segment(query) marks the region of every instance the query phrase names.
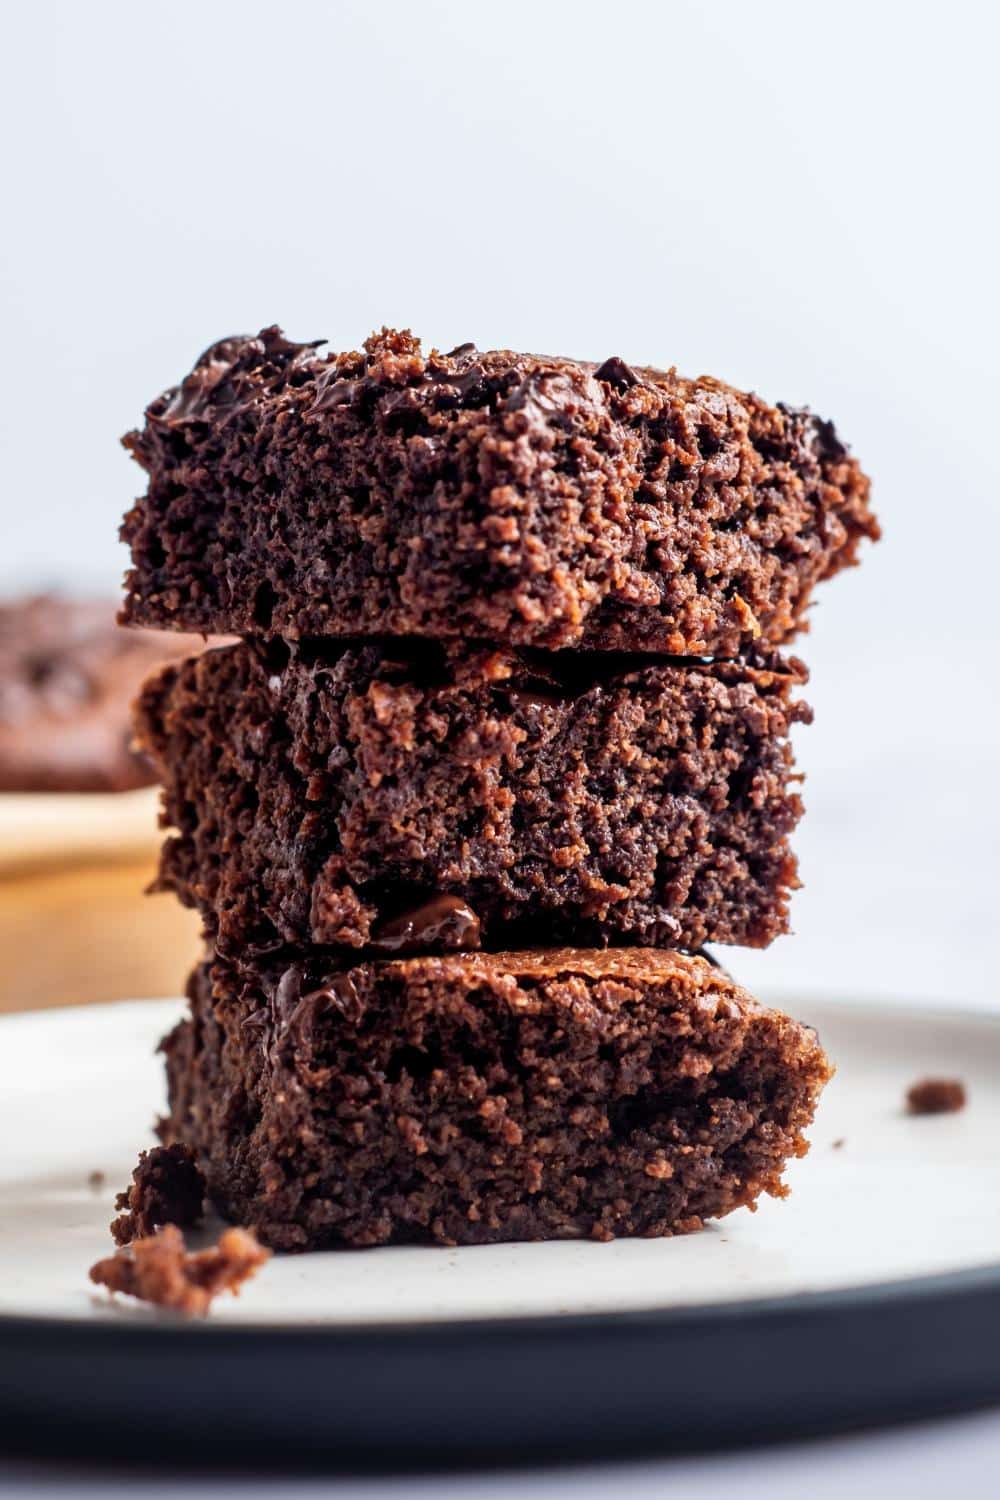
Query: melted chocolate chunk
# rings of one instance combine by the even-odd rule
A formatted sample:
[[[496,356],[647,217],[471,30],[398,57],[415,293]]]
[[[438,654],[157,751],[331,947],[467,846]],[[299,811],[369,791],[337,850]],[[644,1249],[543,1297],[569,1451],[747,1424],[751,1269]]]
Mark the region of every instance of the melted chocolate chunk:
[[[374,952],[398,955],[438,948],[450,951],[477,949],[480,944],[480,922],[474,911],[459,897],[440,895],[383,923],[372,938],[370,946]]]
[[[365,377],[355,378],[347,378],[336,367],[332,367],[317,378],[314,399],[306,414],[307,417],[314,417],[339,407],[360,407],[366,391],[371,390],[371,383]]]
[[[505,691],[506,700],[513,710],[525,710],[529,714],[545,711],[561,701],[564,696],[555,691],[548,691],[542,688],[512,688]]]
[[[169,426],[207,419],[212,412],[236,405],[239,393],[229,377],[245,350],[248,340],[237,338],[227,338],[217,342],[202,355],[192,371],[170,395],[163,410],[150,412],[151,419]]]
[[[274,1008],[276,1023],[287,1026],[300,998],[302,981],[302,969],[300,964],[291,964],[283,971],[278,981],[274,996]]]
[[[357,1024],[363,1015],[365,1008],[350,973],[333,975],[319,988],[311,991],[303,998],[302,1005],[310,1004],[316,1012],[329,1005],[336,1009],[352,1024]]]
[[[624,360],[617,356],[612,356],[599,366],[595,372],[595,378],[613,385],[621,391],[639,383],[639,377]]]
[[[270,1055],[275,1065],[280,1061],[282,1045],[290,1045],[296,1052],[307,1048],[326,1011],[332,1007],[352,1024],[357,1024],[365,1011],[350,972],[336,973],[326,978],[321,986],[314,987],[303,993],[305,963],[294,963],[285,968],[278,979],[273,993],[272,1010],[275,1028]],[[258,1017],[267,1015],[266,1011],[250,1011],[243,1024],[252,1028],[258,1025]]]
[[[246,397],[248,381],[259,367],[267,365],[283,370],[321,346],[325,340],[296,343],[287,339],[275,324],[262,330],[257,337],[235,336],[217,341],[202,354],[191,372],[176,388],[147,411],[149,420],[168,427],[209,420],[239,405]]]
[[[296,342],[288,339],[278,325],[271,325],[261,331],[258,337],[269,360],[276,362],[293,362],[326,344],[327,340],[319,339],[303,342]]]
[[[532,370],[526,374],[520,383],[505,400],[505,410],[509,412],[522,412],[534,422],[541,424],[548,420],[561,417],[595,399],[595,392],[590,389],[592,382],[585,372],[579,372],[574,380],[572,373]]]

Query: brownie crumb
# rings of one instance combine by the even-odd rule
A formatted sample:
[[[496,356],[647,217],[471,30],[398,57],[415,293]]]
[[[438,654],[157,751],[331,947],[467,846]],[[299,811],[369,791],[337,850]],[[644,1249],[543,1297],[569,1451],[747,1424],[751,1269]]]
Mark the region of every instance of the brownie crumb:
[[[105,1173],[98,1169],[89,1173],[87,1179],[87,1184],[93,1191],[97,1192],[105,1185],[106,1179]]]
[[[89,1279],[115,1293],[122,1293],[159,1306],[170,1308],[187,1317],[205,1317],[214,1298],[227,1290],[237,1295],[243,1283],[252,1277],[271,1256],[250,1231],[237,1228],[226,1229],[214,1246],[197,1252],[188,1252],[182,1231],[175,1224],[166,1224],[155,1234],[138,1239],[91,1267]]]
[[[961,1080],[931,1077],[927,1077],[913,1084],[908,1091],[906,1097],[907,1109],[910,1114],[921,1115],[959,1112],[965,1107],[967,1100],[965,1087]]]
[[[846,1138],[842,1137],[835,1139],[832,1143],[832,1150],[842,1150],[846,1144]]]
[[[120,1246],[149,1235],[162,1225],[193,1226],[201,1218],[204,1198],[204,1181],[191,1151],[183,1144],[157,1147],[141,1153],[129,1187],[117,1195],[114,1205],[121,1214],[110,1226],[113,1239]]]

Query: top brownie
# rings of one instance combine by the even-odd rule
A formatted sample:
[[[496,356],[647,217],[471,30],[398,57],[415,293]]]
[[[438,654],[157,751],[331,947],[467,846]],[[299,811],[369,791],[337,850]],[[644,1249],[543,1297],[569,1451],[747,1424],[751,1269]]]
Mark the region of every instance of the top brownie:
[[[779,645],[800,629],[814,584],[854,562],[860,539],[879,536],[866,478],[828,424],[804,410],[775,406],[706,377],[694,380],[610,358],[600,365],[506,351],[480,353],[471,345],[425,355],[410,333],[382,330],[359,353],[323,354],[316,344],[294,344],[272,326],[256,336],[225,339],[205,352],[187,377],[148,406],[144,428],[123,441],[150,477],[147,491],[125,518],[121,534],[133,552],[122,619],[133,624],[287,638],[388,634],[715,656],[736,655],[756,639]]]

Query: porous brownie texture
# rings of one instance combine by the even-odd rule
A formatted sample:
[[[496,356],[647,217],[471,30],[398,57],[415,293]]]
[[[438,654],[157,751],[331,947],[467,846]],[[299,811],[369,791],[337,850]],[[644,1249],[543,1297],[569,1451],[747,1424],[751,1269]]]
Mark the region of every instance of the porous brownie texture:
[[[789,741],[790,726],[809,712],[793,695],[805,672],[797,662],[703,664],[601,654],[463,650],[369,642],[336,649],[243,643],[170,666],[148,684],[138,705],[137,732],[164,781],[164,823],[175,829],[163,848],[159,883],[199,910],[219,952],[238,955],[306,944],[389,953],[459,949],[614,943],[696,948],[707,942],[763,946],[787,927],[788,895],[798,880],[787,838],[802,811]]]
[[[807,1150],[803,1135],[831,1069],[813,1031],[758,1002],[706,961],[663,950],[564,950],[388,960],[331,972],[315,953],[285,967],[242,969],[218,959],[195,970],[188,990],[193,1013],[165,1040],[170,1110],[160,1127],[163,1140],[192,1148],[217,1209],[230,1221],[253,1228],[263,1243],[284,1250],[426,1241],[470,1243],[579,1237],[656,1236],[691,1230],[765,1194],[784,1197],[783,1166]]]
[[[206,351],[186,378],[150,404],[143,429],[126,435],[125,445],[149,474],[148,490],[124,519],[122,535],[133,551],[123,618],[136,624],[285,638],[380,634],[482,639],[501,644],[580,646],[714,656],[736,655],[758,638],[779,645],[800,628],[814,585],[855,561],[860,539],[878,537],[866,478],[828,423],[804,410],[772,405],[713,379],[631,366],[615,356],[600,364],[464,346],[425,355],[410,333],[382,330],[360,352],[321,354],[315,344],[295,344],[273,326],[254,337],[226,338]]]
[[[113,600],[83,599],[51,594],[22,597],[0,603],[0,792],[115,792],[150,785],[155,778],[149,762],[134,749],[131,706],[144,678],[165,661],[200,649],[199,638],[123,629],[115,621],[116,608]]]

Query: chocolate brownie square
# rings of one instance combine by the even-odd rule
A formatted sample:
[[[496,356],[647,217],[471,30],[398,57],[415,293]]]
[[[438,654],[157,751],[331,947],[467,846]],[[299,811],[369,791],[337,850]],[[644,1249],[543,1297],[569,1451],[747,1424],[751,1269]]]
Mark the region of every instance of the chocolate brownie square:
[[[757,640],[779,645],[800,629],[815,585],[855,561],[860,540],[880,534],[869,506],[869,482],[828,423],[803,410],[772,405],[708,377],[694,379],[609,358],[601,364],[465,346],[426,355],[411,334],[382,330],[359,353],[323,354],[315,344],[292,344],[275,327],[212,345],[184,380],[150,403],[143,428],[123,440],[148,475],[148,490],[126,517],[121,534],[133,551],[123,618],[135,624],[288,639],[383,634],[715,656],[734,656]]]
[[[339,646],[240,643],[170,667],[148,683],[138,706],[137,734],[164,781],[164,822],[174,830],[163,849],[159,883],[199,910],[219,951],[239,953],[310,944],[387,953],[555,944],[700,946],[707,942],[761,946],[786,929],[789,892],[798,884],[788,837],[801,812],[788,731],[809,712],[793,695],[805,672],[795,661],[703,664],[595,654],[443,649],[430,643],[370,642]]]
[[[230,1222],[251,1226],[266,1245],[285,1250],[427,1241],[473,1244],[512,1240],[664,1235],[687,1231],[768,1194],[784,1197],[783,1168],[807,1149],[803,1136],[831,1068],[812,1030],[762,1005],[705,960],[660,950],[464,954],[366,963],[334,971],[314,952],[291,964],[241,968],[218,959],[195,970],[189,988],[192,1014],[165,1041],[170,1105],[161,1136],[192,1149],[216,1207]]]

